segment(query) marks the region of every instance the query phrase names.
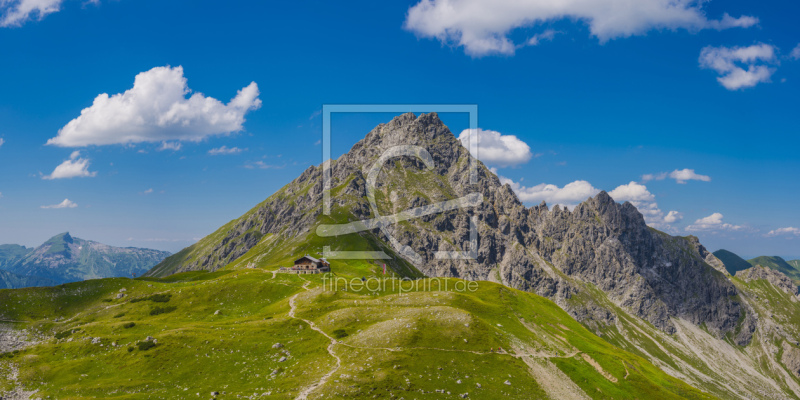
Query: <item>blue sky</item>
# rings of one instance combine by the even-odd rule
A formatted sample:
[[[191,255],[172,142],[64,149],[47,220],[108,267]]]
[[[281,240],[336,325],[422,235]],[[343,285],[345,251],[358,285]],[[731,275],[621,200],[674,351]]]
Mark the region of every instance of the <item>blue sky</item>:
[[[800,4],[791,2],[676,2],[680,9],[662,9],[658,0],[638,0],[635,7],[616,9],[622,0],[602,0],[589,7],[580,2],[545,12],[550,1],[502,2],[508,7],[492,7],[479,0],[453,1],[453,15],[441,10],[442,1],[334,2],[267,2],[15,0],[0,5],[0,189],[0,243],[35,245],[62,231],[113,245],[148,247],[176,251],[242,214],[321,159],[321,104],[478,104],[481,143],[497,145],[497,157],[486,161],[508,180],[527,203],[575,204],[582,195],[605,189],[649,212],[648,223],[677,235],[695,234],[711,249],[725,248],[749,257],[767,253],[800,259],[800,217],[795,204],[800,193],[797,114],[800,77],[800,28],[794,21]],[[357,115],[333,119],[334,156],[342,153],[388,115]],[[468,126],[464,115],[441,115],[457,136]],[[182,106],[159,113],[146,107],[171,100]],[[132,89],[139,74],[142,89],[124,99],[112,97]],[[96,97],[106,92],[112,98],[110,104],[92,107]],[[165,95],[166,87],[178,92],[181,100]],[[183,98],[181,77],[192,92]],[[72,123],[89,107],[91,115]]]

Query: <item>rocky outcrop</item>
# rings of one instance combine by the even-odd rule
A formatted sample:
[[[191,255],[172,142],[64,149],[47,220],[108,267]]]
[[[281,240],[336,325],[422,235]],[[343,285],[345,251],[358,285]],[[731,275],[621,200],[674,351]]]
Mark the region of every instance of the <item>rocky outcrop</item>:
[[[39,341],[31,333],[24,329],[15,329],[12,325],[8,324],[0,323],[0,354],[23,349],[30,346],[34,345]]]
[[[476,184],[470,182],[469,153],[434,113],[416,116],[410,112],[378,126],[331,165],[332,213],[338,223],[375,217],[368,200],[367,180],[370,168],[386,151],[400,145],[422,146],[431,157],[405,155],[387,159],[376,179],[375,194],[380,215],[394,214],[413,208],[479,193],[483,200],[478,206],[424,216],[368,233],[388,244],[394,239],[399,247],[411,249],[417,256],[404,258],[427,276],[457,277],[472,280],[492,280],[553,299],[577,319],[602,324],[614,324],[615,312],[595,302],[577,302],[569,300],[591,286],[601,289],[613,303],[668,333],[676,332],[671,319],[679,316],[704,327],[719,337],[738,330],[737,343],[749,343],[753,331],[755,318],[737,299],[737,290],[727,277],[723,265],[693,237],[674,237],[648,227],[639,211],[630,203],[618,204],[605,191],[570,210],[557,205],[550,209],[545,203],[532,207],[523,206],[509,185],[502,185],[498,177],[478,161]],[[313,231],[323,219],[329,223],[332,218],[322,216],[322,167],[311,167],[294,181],[251,211],[150,273],[157,276],[184,270],[221,268],[254,246],[258,235],[277,235],[287,241]],[[474,215],[478,234],[475,260],[437,258],[436,251],[470,251],[470,224]],[[336,247],[336,237],[329,242]]]
[[[800,349],[797,347],[792,345],[785,341],[781,343],[783,351],[781,357],[781,363],[794,375],[798,378],[800,378]]]
[[[765,280],[777,288],[786,293],[795,296],[799,295],[798,288],[791,279],[779,271],[758,265],[748,269],[739,271],[734,276],[747,282],[754,280]]]

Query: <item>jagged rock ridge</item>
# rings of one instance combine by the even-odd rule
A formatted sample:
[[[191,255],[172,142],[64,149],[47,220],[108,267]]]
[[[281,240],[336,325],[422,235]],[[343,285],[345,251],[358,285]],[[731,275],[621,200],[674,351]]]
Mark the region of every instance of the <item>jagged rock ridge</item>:
[[[476,280],[491,280],[548,297],[589,325],[614,324],[614,312],[597,303],[570,301],[589,284],[605,292],[611,301],[668,333],[676,331],[670,318],[680,317],[703,326],[718,337],[737,331],[736,343],[749,343],[752,326],[741,328],[742,323],[752,325],[754,321],[737,299],[737,289],[727,278],[721,263],[693,237],[673,237],[648,227],[639,211],[631,203],[619,204],[603,192],[579,205],[572,211],[556,206],[551,209],[544,204],[528,208],[521,203],[508,185],[502,185],[496,175],[479,162],[477,186],[469,183],[469,153],[434,113],[417,116],[408,112],[376,127],[347,153],[332,163],[333,213],[347,216],[347,220],[367,219],[373,216],[366,198],[366,170],[386,150],[397,145],[418,145],[427,149],[435,163],[430,172],[419,159],[405,156],[388,161],[377,179],[377,197],[382,215],[479,192],[484,200],[473,213],[478,216],[478,247],[476,260],[440,260],[433,257],[434,250],[466,250],[469,240],[469,211],[454,211],[425,217],[390,226],[389,231],[399,243],[417,251],[423,259],[410,262],[427,276],[445,276]],[[158,275],[197,269],[216,270],[235,260],[269,234],[286,238],[310,236],[321,219],[322,185],[322,167],[311,167],[280,192],[238,219],[225,226],[195,247],[185,250],[153,269],[149,274]],[[386,241],[386,237],[376,229],[372,234]]]

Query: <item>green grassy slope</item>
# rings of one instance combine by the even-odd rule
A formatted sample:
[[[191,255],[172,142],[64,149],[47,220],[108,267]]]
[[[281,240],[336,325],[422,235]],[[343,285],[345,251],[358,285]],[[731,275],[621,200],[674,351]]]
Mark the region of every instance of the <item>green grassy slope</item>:
[[[796,269],[800,270],[800,260],[789,260],[791,261],[787,261],[787,263]]]
[[[724,263],[727,270],[731,275],[735,275],[736,272],[750,268],[752,265],[742,258],[734,253],[724,249],[720,249],[712,253]]]
[[[424,279],[403,284],[406,291],[400,291],[400,280],[386,280],[383,290],[357,292],[356,281],[340,282],[338,287],[323,286],[322,276],[277,275],[258,267],[233,271],[183,273],[164,278],[94,280],[47,288],[0,290],[0,319],[26,321],[16,324],[37,333],[43,341],[23,351],[0,356],[0,370],[19,369],[17,383],[39,391],[36,396],[75,399],[99,398],[128,399],[209,397],[213,390],[221,393],[218,398],[253,397],[292,399],[306,390],[309,398],[455,398],[463,392],[480,399],[560,397],[555,388],[586,394],[589,398],[706,398],[710,397],[666,374],[637,355],[623,351],[591,333],[548,299],[488,282],[479,282],[475,291],[455,291],[466,282],[455,279]],[[369,263],[340,265],[335,271],[341,279],[374,274],[375,268]],[[14,384],[9,375],[0,373],[0,393]],[[149,335],[156,339],[155,347],[142,344]],[[125,287],[125,298],[115,297]]]
[[[761,256],[747,261],[753,266],[758,265],[779,271],[785,274],[797,284],[800,283],[800,270],[799,270],[788,263],[782,258],[777,256]]]

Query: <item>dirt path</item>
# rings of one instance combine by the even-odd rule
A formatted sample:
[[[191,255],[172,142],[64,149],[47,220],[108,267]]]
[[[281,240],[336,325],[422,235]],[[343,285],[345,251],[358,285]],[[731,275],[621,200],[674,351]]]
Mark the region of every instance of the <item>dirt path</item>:
[[[330,355],[336,359],[336,367],[324,375],[316,382],[307,387],[300,392],[296,398],[296,400],[306,400],[313,391],[326,383],[331,376],[341,367],[341,358],[334,353],[333,348],[338,342],[337,340],[331,337],[319,328],[318,328],[314,322],[296,316],[296,297],[300,294],[298,293],[291,297],[289,302],[290,306],[289,317],[301,320],[308,324],[310,328],[328,338],[332,342],[328,345],[327,350]],[[303,285],[303,289],[308,290],[308,285],[312,282],[302,279],[306,281]]]
[[[603,369],[601,365],[587,354],[585,353],[580,354],[584,360],[595,368],[597,371],[599,373],[611,382],[616,383],[618,382],[617,378],[612,375],[608,372]]]
[[[450,349],[423,347],[404,348],[390,347],[368,347],[352,345],[340,342],[323,331],[314,322],[296,316],[297,305],[296,300],[300,293],[292,296],[289,301],[290,306],[289,317],[303,321],[313,329],[327,338],[331,341],[327,348],[328,353],[337,360],[336,367],[300,392],[294,400],[306,400],[310,394],[328,381],[333,374],[341,368],[342,364],[341,358],[334,353],[333,348],[337,344],[346,347],[363,350],[376,350],[393,352],[423,350],[468,353],[478,355],[505,355],[520,359],[528,365],[532,376],[542,385],[550,396],[555,399],[588,399],[587,395],[562,372],[547,360],[551,358],[570,358],[580,355],[606,378],[613,382],[618,381],[605,371],[592,359],[582,352],[575,350],[562,356],[535,354],[513,354],[502,350],[485,352],[472,350]],[[305,282],[302,287],[306,292],[311,282],[297,275]],[[568,380],[571,384],[564,384]]]
[[[591,398],[561,370],[547,359],[535,359],[531,357],[519,357],[528,365],[530,374],[533,378],[547,394],[549,398],[559,400],[563,399],[568,400],[587,400]]]

